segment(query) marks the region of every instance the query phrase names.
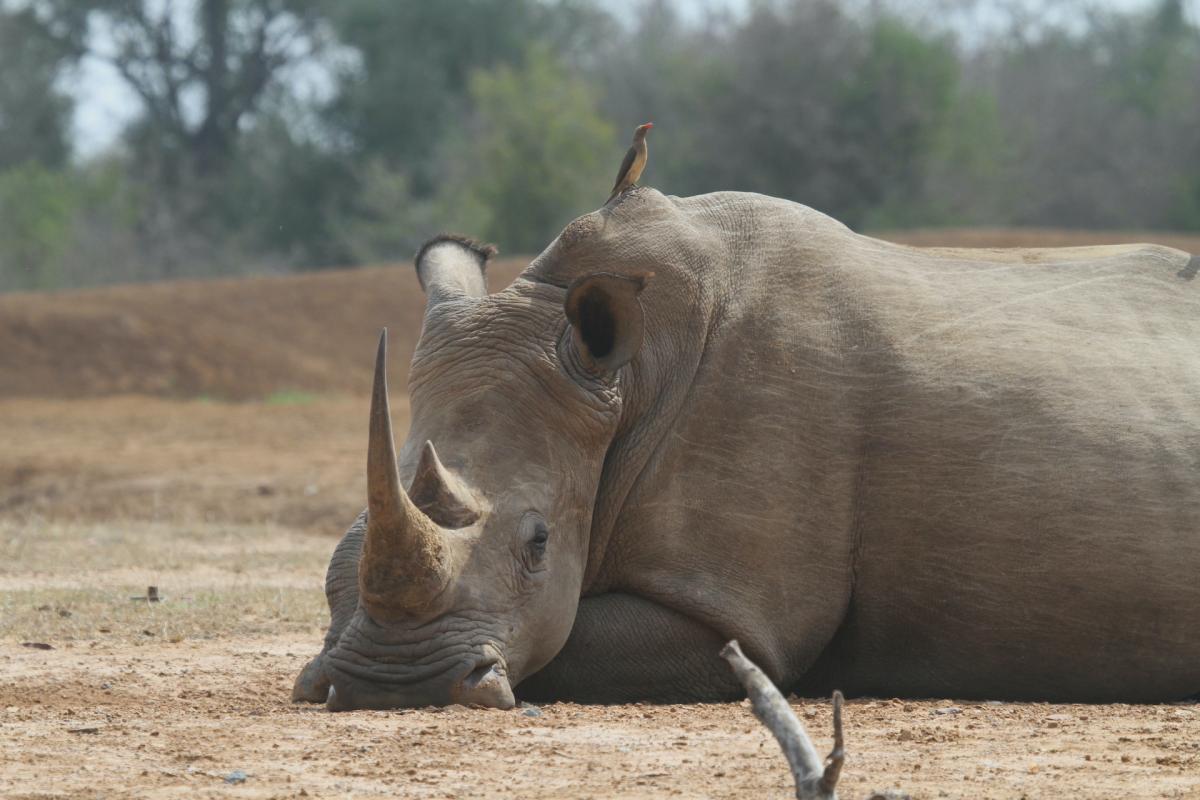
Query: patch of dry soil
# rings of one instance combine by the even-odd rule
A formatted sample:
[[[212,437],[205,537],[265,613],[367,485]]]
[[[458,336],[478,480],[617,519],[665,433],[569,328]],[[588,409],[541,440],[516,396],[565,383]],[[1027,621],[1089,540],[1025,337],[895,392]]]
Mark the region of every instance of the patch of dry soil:
[[[781,753],[743,704],[589,707],[563,704],[509,711],[451,709],[331,714],[318,707],[293,705],[286,699],[290,681],[316,643],[311,634],[134,645],[79,641],[47,652],[8,642],[0,647],[0,795],[7,798],[84,797],[403,797],[424,798],[695,797],[790,797],[790,782]],[[1194,706],[1066,706],[851,700],[846,711],[849,756],[840,795],[861,798],[870,790],[899,785],[917,797],[1028,798],[1047,797],[1200,797],[1200,711]],[[821,748],[828,746],[830,711],[825,702],[792,700]]]

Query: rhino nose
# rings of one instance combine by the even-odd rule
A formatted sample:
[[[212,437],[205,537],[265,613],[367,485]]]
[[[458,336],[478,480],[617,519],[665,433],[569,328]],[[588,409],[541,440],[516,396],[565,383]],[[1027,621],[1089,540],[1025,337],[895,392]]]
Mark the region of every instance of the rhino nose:
[[[512,709],[515,705],[515,700],[511,686],[505,671],[498,661],[488,660],[481,662],[467,675],[451,686],[451,702],[469,706],[478,706],[501,709]]]
[[[333,712],[357,710],[407,708],[456,704],[478,707],[509,709],[515,707],[515,699],[503,664],[498,659],[485,657],[477,661],[463,663],[456,672],[459,677],[455,678],[452,673],[433,680],[401,687],[370,684],[348,679],[334,672],[325,699],[326,709]]]

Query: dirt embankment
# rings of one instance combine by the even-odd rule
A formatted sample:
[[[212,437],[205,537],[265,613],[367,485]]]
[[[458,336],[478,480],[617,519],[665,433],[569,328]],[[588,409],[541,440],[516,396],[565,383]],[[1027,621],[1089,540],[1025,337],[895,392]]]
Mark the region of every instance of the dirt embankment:
[[[424,301],[411,264],[287,276],[174,282],[44,294],[0,294],[0,397],[90,397],[132,393],[171,397],[246,400],[287,393],[362,394],[369,388],[372,349],[380,327],[389,326],[394,384],[400,387],[419,333]],[[880,238],[920,246],[983,247],[1040,247],[1152,241],[1200,254],[1200,236],[1142,232],[1096,232],[1041,229],[959,229],[882,232]],[[505,287],[529,261],[525,256],[493,261],[488,276],[493,290]]]
[[[245,400],[295,392],[358,394],[368,391],[374,343],[382,326],[391,328],[391,357],[398,376],[405,374],[420,328],[425,300],[410,264],[391,267],[333,271],[291,276],[172,282],[53,293],[19,293],[0,295],[0,397],[88,397],[132,393],[174,397]],[[518,259],[500,259],[490,266],[489,277],[494,287],[506,286],[528,262]]]

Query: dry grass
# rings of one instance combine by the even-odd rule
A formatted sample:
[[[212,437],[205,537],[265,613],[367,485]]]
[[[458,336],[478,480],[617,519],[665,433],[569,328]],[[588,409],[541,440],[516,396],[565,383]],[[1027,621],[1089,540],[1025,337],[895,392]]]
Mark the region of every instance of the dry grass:
[[[188,639],[312,632],[315,643],[327,619],[322,588],[323,571],[333,543],[329,537],[305,535],[283,529],[217,524],[168,525],[137,522],[121,524],[63,524],[31,519],[0,521],[0,640],[44,642],[58,647],[87,642],[140,644]],[[156,603],[131,598],[145,596],[150,585],[158,587],[163,599]]]
[[[169,525],[182,532],[197,524],[251,525],[339,534],[351,523],[366,499],[364,458],[368,401],[364,398],[316,398],[304,403],[243,403],[180,401],[130,396],[81,400],[0,400],[0,516],[68,522],[101,521],[120,529],[120,519]],[[395,426],[402,431],[407,423],[407,399],[400,393],[393,401]]]

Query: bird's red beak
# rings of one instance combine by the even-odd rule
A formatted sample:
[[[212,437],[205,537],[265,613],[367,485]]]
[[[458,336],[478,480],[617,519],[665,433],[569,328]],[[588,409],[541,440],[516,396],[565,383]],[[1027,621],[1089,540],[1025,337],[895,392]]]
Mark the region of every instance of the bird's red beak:
[[[653,128],[653,123],[646,123],[642,125],[641,124],[641,129],[646,130]]]

